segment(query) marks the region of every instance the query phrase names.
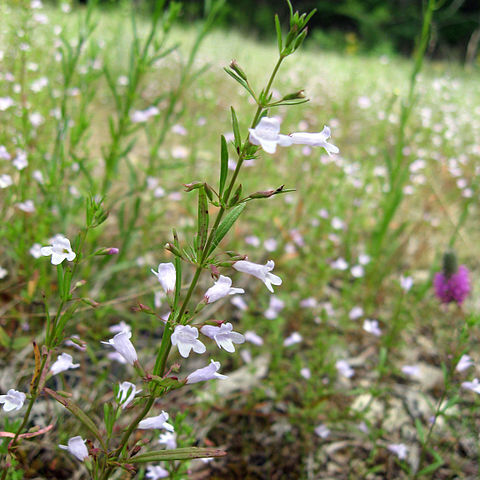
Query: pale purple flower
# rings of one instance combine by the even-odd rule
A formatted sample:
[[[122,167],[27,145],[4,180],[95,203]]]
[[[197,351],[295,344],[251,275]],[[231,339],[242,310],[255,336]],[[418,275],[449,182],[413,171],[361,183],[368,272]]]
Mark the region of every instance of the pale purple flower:
[[[165,446],[167,450],[174,449],[178,448],[177,447],[177,443],[176,439],[177,437],[176,433],[167,431],[159,435],[158,443]]]
[[[9,389],[6,395],[0,395],[0,403],[3,403],[3,410],[7,412],[21,409],[23,405],[26,398],[25,393],[18,391],[14,389]]]
[[[260,145],[264,151],[271,154],[275,153],[277,145],[284,146],[290,146],[293,142],[292,138],[286,135],[280,134],[280,121],[276,118],[263,117],[255,128],[250,128],[249,142],[255,145]]]
[[[300,307],[305,308],[310,308],[312,309],[317,307],[318,305],[318,300],[313,297],[307,297],[309,298],[302,299],[300,302]]]
[[[338,372],[338,373],[347,378],[352,378],[355,374],[354,370],[351,367],[346,360],[337,360],[336,363],[336,368]]]
[[[274,291],[272,285],[282,285],[282,279],[276,275],[270,273],[274,268],[275,265],[273,260],[269,260],[265,265],[257,264],[244,260],[233,263],[232,267],[236,270],[245,273],[249,274],[258,278],[264,283],[269,291],[273,293]]]
[[[147,469],[146,474],[146,478],[153,480],[156,480],[169,477],[169,473],[167,470],[160,466],[148,466]]]
[[[478,394],[480,394],[480,383],[478,379],[479,378],[474,378],[473,381],[462,382],[461,386],[466,389],[469,390],[470,390]]]
[[[257,334],[253,331],[247,331],[244,336],[246,341],[251,343],[257,346],[262,346],[264,342],[262,338]]]
[[[417,365],[404,365],[403,367],[402,365],[401,371],[406,375],[414,377],[419,377],[420,375],[420,367]]]
[[[470,367],[474,365],[474,363],[472,359],[469,355],[463,354],[465,355],[462,355],[457,364],[456,369],[457,371],[462,372]]]
[[[248,310],[248,306],[244,299],[243,298],[239,296],[233,296],[230,301],[232,304],[241,310],[244,311]]]
[[[268,310],[266,310],[264,314],[266,318],[271,320],[277,318],[280,311],[284,308],[285,304],[285,302],[274,295],[271,295],[270,297]]]
[[[35,206],[33,201],[31,200],[25,200],[27,201],[17,203],[16,206],[18,208],[26,213],[33,213],[35,210]]]
[[[344,258],[340,257],[339,258],[331,263],[331,267],[334,269],[342,271],[347,270],[349,265],[348,264]]]
[[[28,165],[27,155],[25,151],[17,150],[17,154],[16,158],[12,161],[12,163],[16,169],[20,171],[26,168]]]
[[[411,288],[413,285],[413,278],[410,276],[405,276],[401,275],[399,280],[401,288],[406,292],[408,292]]]
[[[170,262],[171,263],[160,263],[158,266],[158,271],[151,269],[152,273],[156,276],[162,287],[167,294],[171,293],[175,290],[176,284],[176,272],[174,264]]]
[[[0,97],[0,111],[4,111],[13,106],[15,103],[11,97]]]
[[[349,318],[352,320],[356,320],[364,315],[364,313],[363,308],[359,306],[356,306],[352,308],[349,313]]]
[[[327,439],[331,432],[326,425],[322,424],[319,424],[314,430],[314,431],[316,434],[317,435],[323,439]]]
[[[42,256],[41,249],[42,248],[40,244],[39,243],[35,243],[30,249],[29,252],[33,257],[37,259],[41,257]]]
[[[300,370],[300,374],[304,379],[309,380],[311,377],[311,372],[309,368],[305,367]]]
[[[171,337],[171,341],[172,345],[176,345],[179,351],[180,355],[184,358],[188,358],[191,350],[199,354],[205,353],[206,349],[205,345],[198,339],[198,330],[196,327],[192,327],[188,325],[177,325]]]
[[[288,347],[299,343],[303,341],[303,337],[301,336],[299,332],[294,332],[291,334],[286,338],[285,339],[283,343],[283,346]]]
[[[241,288],[237,288],[231,287],[233,281],[228,277],[221,275],[220,274],[219,278],[212,287],[209,288],[205,294],[206,303],[212,303],[228,295],[233,295],[238,293],[243,294],[244,290]]]
[[[351,268],[351,273],[354,278],[360,278],[364,276],[365,272],[363,266],[359,265],[356,265]]]
[[[407,458],[408,451],[408,447],[405,444],[401,443],[399,444],[389,444],[387,447],[388,450],[398,456],[399,459],[403,460]]]
[[[75,369],[81,366],[78,364],[74,364],[73,361],[72,356],[66,353],[62,353],[62,354],[58,356],[56,361],[52,365],[50,370],[53,376],[57,374],[70,369]]]
[[[124,331],[117,334],[111,339],[107,342],[103,341],[101,343],[112,346],[130,365],[133,365],[138,359],[136,351],[130,339],[132,335],[131,331]]]
[[[358,258],[358,261],[360,265],[366,265],[371,262],[371,258],[369,255],[365,254],[360,254]]]
[[[123,410],[133,401],[136,394],[141,392],[143,390],[137,390],[135,384],[125,381],[119,384],[119,388],[116,400]]]
[[[45,247],[41,247],[41,254],[44,256],[52,256],[51,261],[52,265],[59,265],[66,259],[69,261],[73,261],[76,256],[71,247],[70,241],[66,238],[60,235],[56,235],[53,240],[52,245]]]
[[[2,189],[7,188],[13,184],[13,181],[11,176],[7,174],[3,174],[1,175],[0,176],[0,188]]]
[[[160,429],[162,428],[173,433],[174,427],[166,421],[169,419],[169,414],[162,410],[161,414],[157,416],[153,417],[149,417],[142,420],[138,425],[137,429]]]
[[[129,332],[131,331],[131,327],[126,322],[122,320],[120,323],[113,325],[109,327],[109,331],[112,333]]]
[[[381,329],[379,328],[378,321],[376,320],[365,319],[364,321],[363,328],[365,331],[379,337],[382,333]]]
[[[289,134],[293,144],[300,144],[312,146],[319,146],[324,148],[330,156],[333,153],[339,153],[339,149],[334,145],[327,142],[331,135],[330,127],[324,126],[323,130],[318,133],[314,133],[300,132]]]
[[[264,241],[264,247],[266,251],[271,252],[276,250],[278,245],[278,243],[276,239],[274,238],[269,238]]]
[[[219,348],[224,348],[227,352],[231,353],[235,352],[234,344],[241,344],[245,342],[245,337],[241,334],[233,331],[233,327],[231,323],[225,323],[218,326],[206,325],[201,328],[201,333],[215,340]]]
[[[88,450],[85,444],[86,440],[83,440],[80,436],[76,436],[69,439],[67,446],[63,445],[59,445],[59,448],[66,450],[71,454],[77,458],[78,460],[83,461],[89,456]]]
[[[187,376],[186,384],[192,384],[213,379],[224,379],[229,378],[222,374],[217,373],[220,368],[220,362],[218,362],[211,360],[211,363],[207,366],[196,370]]]
[[[10,160],[11,158],[11,156],[4,145],[0,145],[0,160]]]

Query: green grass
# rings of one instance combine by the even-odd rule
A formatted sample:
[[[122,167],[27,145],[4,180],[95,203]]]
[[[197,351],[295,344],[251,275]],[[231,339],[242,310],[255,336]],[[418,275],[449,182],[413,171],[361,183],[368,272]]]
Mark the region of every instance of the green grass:
[[[230,271],[235,285],[246,289],[247,311],[240,311],[227,301],[204,310],[199,318],[231,321],[239,332],[253,330],[264,339],[264,346],[245,345],[236,350],[249,350],[254,362],[265,355],[269,373],[249,387],[216,394],[219,383],[173,392],[159,403],[173,417],[187,416],[179,435],[179,446],[217,444],[230,449],[230,461],[214,460],[211,478],[318,478],[356,478],[412,477],[423,430],[447,387],[446,399],[457,397],[455,409],[433,433],[422,467],[435,466],[424,478],[451,478],[468,470],[475,477],[478,447],[475,394],[460,388],[460,383],[475,376],[474,369],[454,374],[446,388],[441,379],[441,367],[463,350],[478,361],[478,298],[475,278],[478,271],[478,207],[463,191],[478,195],[480,119],[479,75],[446,63],[427,63],[419,78],[415,107],[407,127],[403,162],[418,167],[407,182],[408,190],[389,227],[387,241],[377,250],[373,237],[381,222],[387,160],[395,151],[401,101],[406,97],[412,64],[404,58],[344,56],[321,52],[313,44],[287,60],[272,88],[283,95],[303,89],[310,102],[294,108],[281,107],[269,113],[282,117],[282,133],[301,131],[319,132],[327,124],[341,155],[328,158],[323,150],[302,151],[302,147],[279,148],[274,156],[261,151],[254,163],[239,174],[244,194],[285,185],[295,192],[250,204],[224,245],[258,263],[273,259],[284,284],[274,292],[286,304],[275,320],[264,318],[270,296],[260,282]],[[99,302],[95,309],[83,302],[67,326],[65,336],[78,335],[88,344],[85,354],[62,345],[83,367],[47,381],[50,388],[72,392],[76,402],[101,426],[103,403],[112,399],[112,384],[134,378],[132,371],[108,360],[100,341],[111,337],[108,327],[123,320],[132,326],[134,343],[144,366],[152,368],[164,325],[157,318],[132,308],[144,303],[164,315],[169,305],[154,307],[154,294],[161,289],[149,269],[173,258],[163,247],[176,227],[182,245],[195,234],[196,194],[183,192],[185,183],[204,181],[217,186],[221,135],[231,133],[230,106],[235,107],[244,137],[256,109],[245,93],[222,69],[236,58],[257,91],[265,84],[278,54],[275,42],[262,44],[232,31],[213,30],[202,44],[192,67],[207,69],[182,91],[164,141],[152,161],[150,146],[160,133],[169,92],[175,89],[200,26],[174,26],[166,44],[181,46],[146,71],[132,108],[145,109],[156,100],[162,115],[122,138],[122,148],[137,140],[112,174],[104,202],[110,218],[88,235],[83,252],[94,252],[103,247],[119,247],[120,255],[88,257],[78,264],[76,296]],[[101,66],[107,65],[114,80],[130,71],[128,59],[132,37],[127,9],[92,13],[99,22],[75,68],[70,87],[78,87],[80,94],[65,97],[75,133],[54,147],[59,124],[49,113],[58,106],[64,86],[60,64],[55,58],[53,25],[61,25],[69,41],[76,37],[81,10],[66,15],[48,7],[49,24],[25,31],[32,49],[18,55],[18,32],[27,13],[3,5],[0,13],[5,20],[0,35],[0,97],[10,96],[21,105],[22,99],[15,86],[24,82],[28,109],[12,107],[0,115],[0,142],[13,157],[17,146],[28,151],[29,166],[20,173],[7,160],[0,163],[0,174],[11,174],[15,184],[1,191],[0,265],[9,272],[0,282],[2,393],[12,387],[27,392],[34,360],[30,340],[43,341],[45,318],[44,296],[51,312],[59,308],[57,273],[46,257],[34,259],[28,249],[62,231],[72,241],[84,226],[84,198],[101,193],[104,182],[104,153],[110,145],[108,117],[119,118]],[[25,475],[66,475],[78,466],[55,447],[74,435],[88,435],[69,413],[41,397],[33,424],[49,424],[53,411],[64,420],[41,444],[44,467],[28,461],[36,454],[32,443],[23,442]],[[455,245],[460,261],[472,270],[473,292],[462,309],[442,307],[433,296],[431,278],[458,225]],[[229,355],[210,344],[211,357],[222,362],[222,373],[251,372],[240,355]],[[429,364],[441,381],[421,384],[401,373],[402,365]],[[361,253],[371,255],[360,279],[331,266],[340,257],[354,267]],[[385,447],[392,443],[407,443],[412,454],[407,462],[398,461]],[[168,363],[181,362],[180,378],[206,362],[172,356]],[[379,338],[361,329],[364,318],[377,319],[383,332]],[[350,380],[339,375],[334,363],[347,359],[356,372]],[[147,175],[156,177],[166,196],[156,198],[145,184]],[[405,406],[412,399],[430,402],[430,410],[417,415]],[[28,89],[32,81],[45,76],[50,84],[37,94]],[[415,285],[407,294],[399,286],[400,275],[412,275]],[[303,342],[286,348],[282,343],[293,331],[302,334]],[[33,199],[37,210],[29,214],[18,210],[16,203]],[[36,129],[30,126],[28,112],[40,112],[45,122]],[[322,422],[332,431],[326,440],[316,436],[313,429]],[[140,16],[137,26],[141,39],[148,33],[148,21]],[[52,168],[51,154],[62,150],[62,168]],[[263,448],[265,458],[255,477],[254,456]],[[348,316],[353,307],[363,308],[361,319],[351,320]],[[204,277],[197,291],[199,299],[212,282]],[[274,238],[278,244],[270,253],[264,246],[265,240]],[[184,126],[186,135],[171,132],[173,122]],[[362,395],[371,399],[367,409],[357,408]],[[40,185],[32,174],[38,168],[46,181]],[[4,412],[4,430],[12,430],[11,421]],[[301,377],[301,368],[310,368],[311,379]],[[336,216],[344,223],[339,230],[331,225]],[[191,279],[194,269],[184,266],[185,278]],[[250,236],[258,237],[259,247],[245,241]],[[358,430],[359,422],[366,422],[368,433]],[[436,466],[433,450],[444,460]],[[148,432],[142,438],[156,440],[156,435]],[[405,422],[386,421],[404,415]],[[311,306],[302,306],[302,300],[313,299]],[[455,335],[465,325],[464,336]],[[5,80],[8,71],[16,80]]]

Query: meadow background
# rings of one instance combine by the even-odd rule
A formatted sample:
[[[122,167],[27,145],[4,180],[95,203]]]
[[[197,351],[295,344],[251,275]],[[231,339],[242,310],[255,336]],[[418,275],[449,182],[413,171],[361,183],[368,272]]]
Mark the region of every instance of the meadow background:
[[[220,446],[229,455],[206,463],[197,461],[167,464],[171,478],[287,479],[479,478],[479,391],[461,386],[478,375],[479,306],[478,291],[478,183],[480,172],[479,8],[469,2],[444,2],[434,14],[433,33],[426,48],[427,60],[412,86],[414,44],[421,28],[421,2],[378,2],[295,2],[296,10],[319,9],[302,50],[288,58],[273,86],[274,98],[303,89],[310,102],[294,107],[279,107],[273,112],[282,118],[282,132],[319,131],[328,124],[341,154],[329,156],[322,149],[298,146],[279,148],[273,156],[261,151],[240,173],[244,193],[284,186],[294,191],[250,204],[228,236],[228,248],[260,264],[274,258],[276,272],[284,281],[271,296],[260,282],[234,274],[234,284],[247,292],[213,305],[204,316],[230,322],[250,339],[233,356],[209,346],[228,378],[171,392],[156,406],[169,412],[176,429],[178,446]],[[131,326],[138,354],[148,365],[161,338],[163,324],[142,305],[163,316],[169,306],[151,269],[174,258],[164,247],[175,227],[181,242],[195,234],[196,197],[182,186],[196,180],[217,184],[221,134],[233,141],[229,107],[234,106],[244,137],[256,107],[244,90],[222,70],[235,58],[258,90],[264,85],[277,57],[273,13],[285,23],[288,5],[244,2],[168,4],[151,37],[152,5],[126,2],[92,5],[7,1],[0,4],[0,296],[0,393],[12,388],[27,392],[35,362],[31,340],[43,344],[47,311],[58,309],[61,286],[56,269],[37,250],[56,234],[62,233],[84,252],[72,285],[78,302],[56,353],[68,352],[81,367],[47,379],[48,388],[67,392],[101,426],[104,403],[112,400],[113,384],[132,375],[128,367],[110,359],[100,342],[112,336],[109,328],[123,321]],[[56,425],[43,436],[22,440],[15,470],[5,478],[88,478],[83,465],[57,446],[84,432],[74,417],[49,397],[41,395],[33,408],[29,426]],[[463,305],[441,304],[432,287],[433,274],[441,270],[443,252],[454,247],[459,261],[470,269],[472,292]],[[108,218],[85,236],[85,204],[101,197]],[[2,431],[16,432],[23,416],[1,411]],[[182,373],[205,365],[194,355],[186,361],[176,355],[168,363],[182,360]],[[470,355],[473,364],[462,372],[454,368],[463,354]],[[135,439],[157,443],[158,433],[141,431]],[[144,466],[135,475],[123,471],[113,478],[146,478]],[[120,250],[117,255],[92,255],[111,246]],[[204,277],[198,291],[205,291],[212,283]],[[86,349],[63,343],[73,337]],[[7,454],[8,437],[0,447],[2,455]],[[405,456],[391,446],[406,445]],[[142,47],[152,40],[142,60]]]

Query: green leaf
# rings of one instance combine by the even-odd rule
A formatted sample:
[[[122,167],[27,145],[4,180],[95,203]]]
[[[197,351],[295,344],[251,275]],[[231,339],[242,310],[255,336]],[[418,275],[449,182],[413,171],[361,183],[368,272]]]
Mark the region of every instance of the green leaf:
[[[145,463],[162,461],[173,460],[182,460],[200,458],[217,457],[226,456],[226,451],[216,448],[185,447],[184,448],[156,451],[141,454],[124,460],[125,463]]]
[[[231,107],[232,125],[234,134],[235,146],[238,152],[241,148],[241,138],[239,126],[237,117],[235,111],[233,107]]]
[[[227,143],[225,137],[221,134],[221,167],[220,172],[219,193],[220,197],[222,196],[226,181],[228,173],[228,150]]]
[[[197,253],[200,255],[203,250],[205,246],[208,235],[209,216],[208,209],[208,202],[206,193],[204,185],[202,188],[198,189],[198,221],[197,244]]]
[[[9,348],[8,347],[10,343],[10,338],[6,332],[3,327],[0,326],[0,345],[5,348]]]
[[[245,209],[246,203],[244,202],[231,209],[227,214],[224,219],[220,224],[214,236],[208,255],[210,255],[215,249],[231,228],[243,211]]]
[[[279,52],[281,54],[283,46],[282,45],[282,34],[281,27],[279,19],[278,14],[275,14],[275,24],[277,36],[277,40]]]
[[[66,408],[86,426],[91,432],[99,441],[104,449],[106,449],[102,436],[100,432],[92,419],[84,412],[83,412],[79,406],[69,399],[60,395],[56,392],[48,388],[43,388],[44,392],[51,396]]]

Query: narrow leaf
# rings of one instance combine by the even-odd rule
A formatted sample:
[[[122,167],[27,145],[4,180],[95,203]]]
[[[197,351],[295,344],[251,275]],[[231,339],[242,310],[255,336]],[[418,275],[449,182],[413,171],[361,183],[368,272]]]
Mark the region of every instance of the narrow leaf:
[[[208,234],[209,217],[208,208],[208,201],[204,185],[202,188],[198,189],[198,221],[197,244],[197,252],[200,254],[204,249]]]
[[[242,203],[231,209],[220,224],[217,230],[213,239],[212,244],[208,253],[209,256],[218,245],[228,232],[236,221],[243,211],[247,203]]]
[[[56,392],[48,388],[44,388],[43,391],[52,397],[64,406],[88,428],[92,433],[99,441],[104,449],[106,449],[103,439],[97,427],[94,422],[86,413],[82,411],[80,407],[73,402],[71,400],[60,395]]]
[[[155,451],[142,454],[126,459],[125,458],[125,463],[145,463],[162,461],[173,460],[182,460],[200,458],[217,457],[226,456],[226,451],[216,448],[185,447],[185,448],[172,449],[168,450]]]
[[[238,120],[235,111],[233,107],[231,107],[232,124],[234,136],[236,150],[240,150],[241,146],[241,138],[240,131],[238,123]]]
[[[283,46],[282,43],[282,34],[281,27],[279,19],[278,14],[275,14],[275,24],[277,36],[277,40],[279,52],[281,54]]]
[[[221,134],[221,166],[220,173],[219,194],[221,198],[223,193],[228,173],[228,150],[227,143],[225,137]]]

